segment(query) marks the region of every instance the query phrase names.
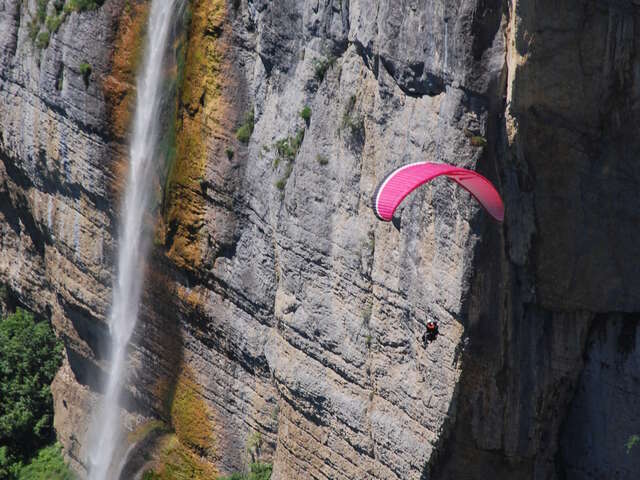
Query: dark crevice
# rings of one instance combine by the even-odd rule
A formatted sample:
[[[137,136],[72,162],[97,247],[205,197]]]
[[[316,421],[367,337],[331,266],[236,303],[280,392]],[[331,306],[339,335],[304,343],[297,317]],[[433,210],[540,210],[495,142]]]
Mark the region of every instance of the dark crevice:
[[[401,69],[396,66],[390,59],[381,56],[380,60],[400,89],[407,95],[411,97],[434,96],[439,95],[445,91],[447,83],[443,77],[434,74],[425,70],[425,63],[421,62],[408,65]]]
[[[16,159],[11,157],[4,152],[0,151],[0,161],[2,161],[9,177],[23,192],[31,188],[35,188],[49,194],[59,193],[64,196],[76,200],[80,199],[84,195],[89,202],[98,210],[104,212],[109,212],[111,205],[111,200],[87,190],[81,185],[77,183],[67,182],[62,179],[60,171],[48,169],[46,153],[44,150],[39,150],[37,161],[39,176],[38,183],[34,182],[22,169],[17,166],[20,162]],[[65,159],[62,159],[62,168],[64,168]]]
[[[640,314],[624,314],[622,321],[622,327],[618,339],[618,351],[625,359],[634,352],[635,348],[637,331],[640,320]]]
[[[38,255],[43,259],[45,251],[45,245],[47,242],[47,238],[38,227],[27,206],[26,200],[19,196],[18,200],[19,204],[14,205],[11,197],[7,191],[0,191],[0,210],[9,226],[14,232],[19,239],[22,233],[26,233],[30,238]]]
[[[89,312],[85,309],[79,306],[69,304],[58,294],[58,303],[63,307],[66,317],[70,319],[76,332],[87,344],[91,349],[94,355],[97,360],[107,360],[109,356],[110,337],[108,327],[101,321],[97,319]]]
[[[104,394],[105,381],[107,377],[106,372],[90,359],[84,356],[75,349],[73,340],[63,333],[62,338],[65,346],[70,367],[76,380],[82,385],[88,386],[91,390],[99,393]]]
[[[234,239],[232,242],[220,244],[215,258],[220,258],[220,257],[228,259],[232,259],[236,255],[238,239]]]
[[[309,395],[297,396],[284,384],[279,384],[293,394],[291,396],[281,393],[280,398],[286,402],[292,409],[302,415],[306,419],[316,426],[326,426],[329,424],[327,419],[322,416],[327,410],[324,405],[326,399],[311,400]],[[306,401],[302,402],[298,401],[293,401],[292,398],[296,399],[300,399],[304,398]],[[302,407],[309,407],[307,408],[300,408]]]

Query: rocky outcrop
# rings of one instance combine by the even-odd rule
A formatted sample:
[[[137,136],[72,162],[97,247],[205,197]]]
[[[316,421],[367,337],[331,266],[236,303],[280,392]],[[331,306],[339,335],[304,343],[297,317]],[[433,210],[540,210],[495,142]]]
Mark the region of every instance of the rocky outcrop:
[[[250,456],[274,461],[273,479],[566,478],[632,477],[638,462],[623,449],[627,437],[640,431],[633,406],[640,395],[632,368],[636,363],[638,213],[635,121],[635,6],[618,2],[566,5],[566,14],[558,14],[556,4],[488,1],[207,1],[193,1],[188,41],[178,53],[175,119],[166,185],[158,188],[157,230],[140,321],[131,346],[132,365],[123,404],[131,431],[146,418],[159,417],[174,428],[178,443],[199,453],[222,473],[242,468]],[[54,384],[57,432],[76,470],[84,471],[87,416],[100,393],[108,333],[104,320],[109,307],[119,180],[123,166],[132,81],[144,2],[107,1],[97,10],[71,14],[41,50],[27,37],[32,5],[6,0],[0,4],[0,276],[12,299],[50,317],[66,344],[67,359]],[[392,167],[426,158],[479,170],[499,185],[508,209],[504,225],[493,224],[464,191],[441,179],[413,194],[393,224],[378,223],[367,205],[376,182]],[[180,412],[197,407],[199,422],[213,435],[183,429]],[[419,338],[428,319],[440,322],[440,337],[424,349]],[[244,124],[252,135],[238,139],[235,130]],[[308,121],[299,115],[305,105],[311,110]],[[153,466],[164,461],[155,451]]]
[[[435,477],[460,478],[490,474],[502,478],[633,478],[638,461],[624,450],[624,443],[638,427],[638,416],[624,414],[626,404],[640,394],[628,367],[638,360],[635,348],[638,305],[634,287],[638,230],[633,227],[639,200],[627,195],[636,178],[627,158],[634,150],[633,134],[618,121],[626,115],[633,116],[633,75],[635,7],[615,3],[570,5],[564,15],[557,16],[557,5],[545,2],[533,5],[516,2],[509,8],[506,35],[507,79],[504,116],[499,111],[489,143],[496,144],[496,157],[507,208],[502,255],[485,257],[477,263],[468,314],[470,346],[463,369],[455,429],[434,469]],[[624,394],[597,405],[596,381],[614,390],[628,384]],[[606,435],[601,416],[618,408],[610,421],[619,428],[615,437]],[[622,358],[603,332],[607,331],[625,346]],[[615,364],[616,368],[596,380],[594,373]],[[623,252],[632,256],[621,262],[617,256]],[[614,141],[610,133],[612,125],[618,125]],[[624,333],[620,329],[620,316],[626,319]],[[498,240],[485,237],[486,248]],[[601,358],[600,367],[593,366],[594,358]],[[615,417],[627,420],[623,428]]]

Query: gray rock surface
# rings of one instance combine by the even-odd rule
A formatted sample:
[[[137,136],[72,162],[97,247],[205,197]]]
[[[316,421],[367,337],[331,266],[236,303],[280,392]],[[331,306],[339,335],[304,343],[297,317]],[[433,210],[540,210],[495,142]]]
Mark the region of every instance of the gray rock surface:
[[[226,121],[234,123],[253,107],[257,124],[247,147],[212,127],[205,140],[208,159],[202,184],[203,218],[195,238],[203,257],[197,266],[176,265],[161,247],[153,254],[142,316],[132,345],[132,366],[125,404],[132,428],[142,417],[163,415],[157,385],[176,374],[176,364],[189,366],[212,413],[217,467],[224,473],[243,468],[246,444],[254,431],[263,434],[262,458],[274,461],[273,479],[578,478],[634,478],[638,458],[624,452],[625,435],[640,432],[640,421],[633,408],[640,396],[635,378],[639,264],[637,122],[636,8],[633,3],[561,4],[551,2],[318,0],[273,2],[244,0],[229,3],[223,36],[231,44],[224,57],[233,65],[220,88],[233,107]],[[0,0],[0,278],[16,301],[50,317],[67,345],[67,359],[54,384],[57,432],[76,468],[82,472],[87,415],[99,392],[113,263],[116,159],[122,145],[111,135],[107,107],[99,79],[108,73],[121,1],[109,0],[97,11],[70,15],[44,51],[35,50],[26,34],[27,13],[18,0]],[[376,221],[367,202],[377,182],[392,167],[424,159],[477,169],[497,184],[508,206],[505,225],[493,224],[466,192],[441,179],[411,195],[398,216],[400,228]],[[277,141],[294,137],[304,128],[304,138],[293,160],[278,159]],[[428,319],[439,321],[441,336],[425,349],[419,340]],[[77,68],[83,60],[94,66],[88,88]],[[308,126],[298,114],[306,104],[312,109]],[[471,136],[487,138],[487,147],[472,146]],[[223,152],[228,143],[236,150],[231,160]]]
[[[584,368],[562,430],[560,468],[567,479],[634,478],[640,470],[640,459],[636,446],[628,450],[627,445],[633,435],[637,435],[640,413],[637,407],[637,398],[639,394],[638,356],[637,317],[630,315],[613,314],[596,318],[587,345]]]

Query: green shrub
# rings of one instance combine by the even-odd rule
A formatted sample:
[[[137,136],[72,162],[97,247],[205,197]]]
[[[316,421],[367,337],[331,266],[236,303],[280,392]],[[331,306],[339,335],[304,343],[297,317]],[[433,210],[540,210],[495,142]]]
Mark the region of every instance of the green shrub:
[[[297,152],[292,146],[290,142],[291,138],[286,138],[276,141],[275,146],[278,157],[289,160],[293,160]]]
[[[277,155],[273,163],[273,167],[277,169],[280,164],[281,160],[286,160],[287,162],[285,171],[283,177],[278,180],[275,185],[282,193],[293,170],[293,162],[303,141],[306,129],[302,128],[297,131],[296,136],[281,139],[275,142],[274,146],[276,150]]]
[[[290,143],[296,154],[299,150],[301,146],[304,139],[305,134],[305,130],[306,129],[302,128],[296,132],[296,135]]]
[[[267,463],[262,463],[259,462],[250,464],[250,470],[248,474],[233,473],[233,474],[227,477],[219,477],[218,480],[268,480],[271,478],[272,470],[272,465]]]
[[[85,61],[86,62],[82,62],[79,66],[80,73],[84,76],[86,75],[90,75],[92,71],[92,66],[88,63]]]
[[[299,115],[308,125],[311,117],[311,108],[308,106],[304,106],[304,108],[300,111]]]
[[[275,142],[274,147],[279,158],[284,160],[293,161],[295,158],[303,141],[305,134],[305,130],[302,128],[297,131],[295,136],[281,139]],[[274,163],[275,167],[280,162]]]
[[[27,25],[28,32],[28,36],[31,41],[35,43],[37,37],[40,30],[40,26],[38,22],[35,20],[30,20]]]
[[[250,472],[248,480],[268,480],[271,478],[272,470],[272,465],[264,463],[253,463],[250,467]]]
[[[630,436],[625,446],[627,451],[628,455],[636,444],[640,443],[640,435],[635,434]]]
[[[60,14],[47,17],[46,22],[46,26],[50,33],[55,33],[63,22],[66,16],[64,12]]]
[[[470,141],[473,146],[478,147],[483,147],[487,146],[487,141],[484,137],[480,136],[473,136]]]
[[[161,479],[160,475],[157,474],[151,470],[148,470],[144,472],[142,476],[142,480],[159,480]]]
[[[345,129],[353,136],[361,136],[364,132],[364,121],[362,117],[358,115],[353,112],[356,102],[356,96],[352,95],[349,99],[347,105],[343,114],[341,125],[341,129]]]
[[[29,464],[21,469],[17,476],[17,480],[73,480],[74,476],[67,465],[65,463],[61,453],[61,446],[57,442],[56,444],[43,448],[39,451],[37,456],[33,458]]]
[[[36,39],[35,44],[38,49],[43,49],[47,47],[49,43],[50,37],[50,33],[47,31],[42,31],[37,35]]]
[[[48,0],[37,0],[36,11],[36,17],[37,21],[41,24],[45,21],[47,8]]]
[[[255,123],[255,119],[253,110],[252,110],[246,114],[245,117],[244,123],[240,126],[236,132],[236,138],[241,142],[247,145],[253,132]]]
[[[68,13],[73,12],[80,12],[90,10],[94,10],[101,6],[104,0],[68,0],[64,7],[64,11]]]
[[[53,5],[58,15],[47,16],[47,7],[50,0],[37,0],[35,14],[28,23],[29,38],[34,42],[37,48],[46,48],[49,43],[49,35],[56,32],[64,21],[69,13],[74,12],[79,12],[96,9],[104,3],[104,0],[66,0],[54,0]],[[39,33],[44,23],[48,32]]]
[[[0,322],[0,400],[0,444],[5,448],[1,456],[6,468],[9,462],[15,463],[28,458],[41,447],[49,443],[53,438],[52,420],[53,414],[53,403],[50,388],[50,384],[62,361],[62,345],[56,338],[49,324],[45,322],[36,322],[31,314],[19,308],[15,313],[8,316]]]
[[[227,157],[230,161],[233,160],[234,156],[234,151],[232,148],[228,147],[225,148],[225,153]]]
[[[7,446],[2,446],[0,449],[0,479],[15,479],[18,475],[22,467],[22,463],[16,459],[9,451]]]
[[[276,187],[282,192],[284,189],[293,169],[293,164],[294,163],[290,162],[286,165],[285,173],[284,171],[283,177],[276,182]]]
[[[314,59],[312,62],[314,67],[314,71],[315,77],[318,82],[322,82],[329,68],[330,68],[336,63],[336,58],[332,55],[331,55],[325,59]]]
[[[82,76],[85,86],[88,86],[90,77],[92,72],[92,66],[88,63],[85,61],[79,65],[79,70]]]
[[[262,435],[259,431],[254,431],[248,438],[245,447],[246,451],[251,455],[252,459],[256,459],[259,458],[263,443]]]
[[[321,165],[323,166],[327,165],[329,161],[327,157],[322,155],[318,154],[316,158],[317,162]]]

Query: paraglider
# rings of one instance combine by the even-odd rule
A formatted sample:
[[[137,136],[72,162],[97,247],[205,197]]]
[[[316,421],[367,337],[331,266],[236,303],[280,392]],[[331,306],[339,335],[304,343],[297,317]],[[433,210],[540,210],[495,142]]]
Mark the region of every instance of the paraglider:
[[[443,175],[454,181],[472,194],[489,215],[499,222],[504,221],[504,207],[501,197],[491,182],[483,176],[470,170],[446,164],[438,164],[427,162],[417,162],[397,168],[385,177],[375,190],[372,200],[372,208],[376,216],[382,221],[392,221],[395,210],[413,190],[435,178]]]

